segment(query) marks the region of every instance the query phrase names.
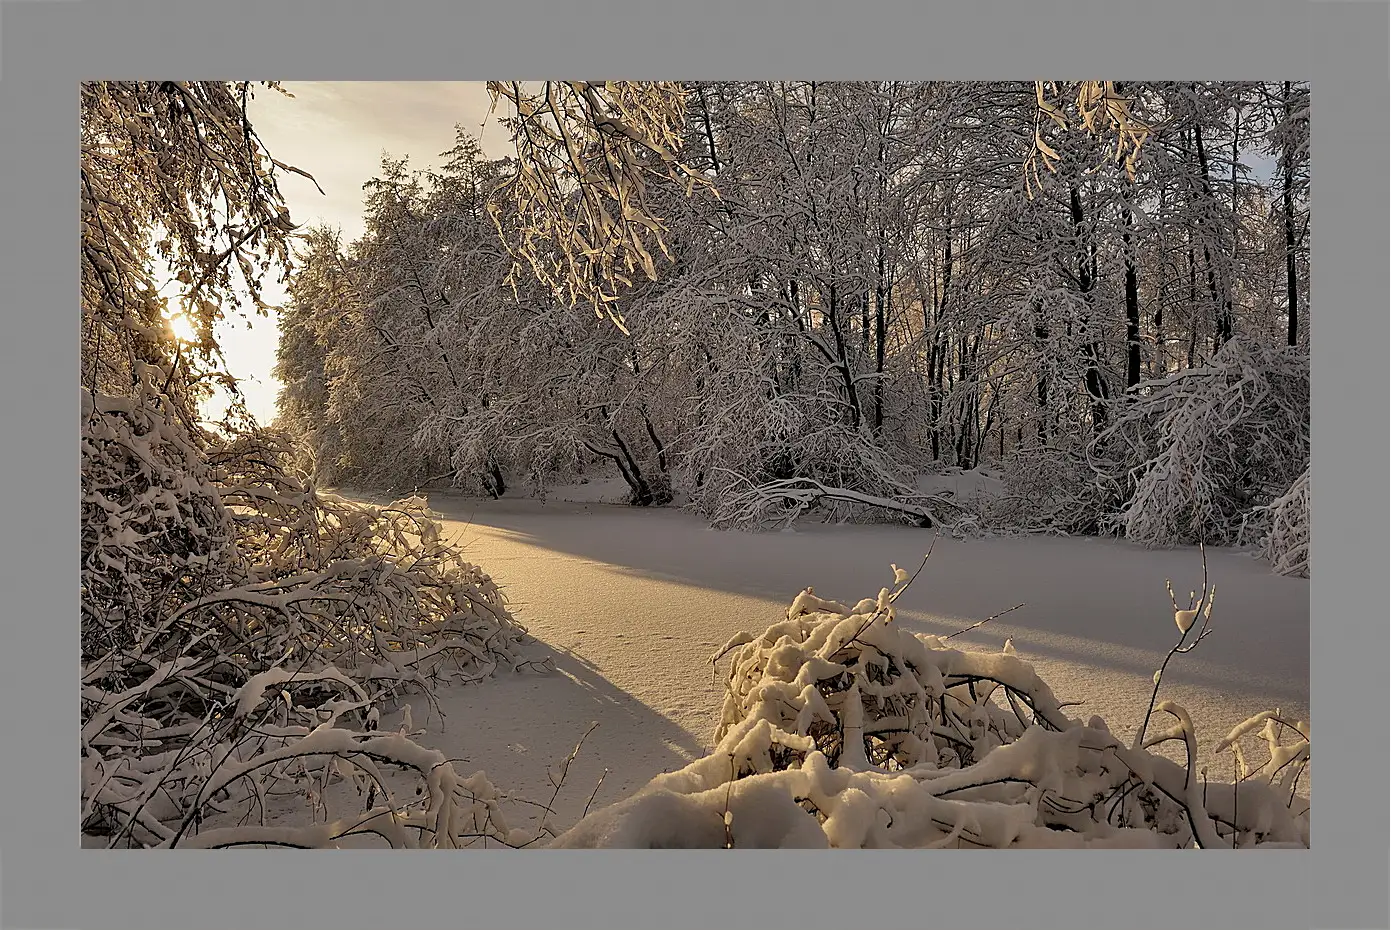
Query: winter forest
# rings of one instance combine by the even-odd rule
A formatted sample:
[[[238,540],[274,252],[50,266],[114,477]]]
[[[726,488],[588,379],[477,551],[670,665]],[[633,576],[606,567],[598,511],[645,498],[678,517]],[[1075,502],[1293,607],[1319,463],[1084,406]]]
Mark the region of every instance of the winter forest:
[[[293,93],[277,82],[91,82],[81,86],[82,502],[82,844],[89,848],[1257,848],[1309,846],[1310,92],[1308,82],[487,82],[508,155],[496,158],[461,121],[452,148],[427,168],[388,152],[361,192],[362,235],[296,220],[280,184],[322,167],[284,162],[256,133],[254,98]],[[213,392],[237,395],[217,326],[248,313],[277,319],[278,416],[262,424],[240,403],[210,419]]]

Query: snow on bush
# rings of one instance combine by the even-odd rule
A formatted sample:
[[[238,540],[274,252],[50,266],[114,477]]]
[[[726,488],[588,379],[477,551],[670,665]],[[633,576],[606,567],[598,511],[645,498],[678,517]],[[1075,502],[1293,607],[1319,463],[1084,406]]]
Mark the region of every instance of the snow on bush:
[[[1306,351],[1233,339],[1218,352],[1207,367],[1181,371],[1161,381],[1142,383],[1120,408],[1113,424],[1094,442],[1100,484],[1119,493],[1125,503],[1102,523],[1136,541],[1152,545],[1191,543],[1228,544],[1237,541],[1246,514],[1284,494],[1307,466],[1309,453],[1309,361]]]
[[[362,832],[374,832],[394,846],[452,846],[510,835],[486,777],[461,778],[444,758],[411,742],[409,719],[398,735],[374,732],[386,700],[414,687],[427,695],[443,679],[474,680],[528,663],[520,651],[524,637],[491,578],[439,539],[439,528],[419,497],[375,508],[319,492],[287,472],[283,450],[269,434],[250,434],[218,446],[183,424],[156,390],[125,398],[83,394],[82,728],[83,832],[110,837],[110,845],[325,845]],[[266,826],[264,818],[290,796],[326,815],[330,783],[358,787],[367,809],[352,819],[306,829]],[[382,766],[397,767],[416,778],[415,789],[383,774]]]
[[[910,633],[895,624],[893,601],[909,578],[896,568],[896,589],[849,607],[819,598],[809,588],[795,599],[786,618],[755,638],[744,633],[731,641],[732,665],[715,751],[678,771],[659,776],[633,797],[586,817],[552,844],[557,847],[832,847],[836,848],[929,847],[1162,848],[1309,845],[1309,811],[1293,812],[1297,780],[1309,758],[1308,726],[1263,713],[1227,735],[1216,751],[1235,751],[1243,776],[1238,785],[1209,785],[1199,770],[1196,729],[1184,709],[1166,700],[1151,709],[1174,719],[1173,728],[1126,744],[1097,716],[1085,723],[1066,717],[1054,693],[1008,644],[1000,655],[952,649],[941,638]],[[1247,767],[1240,742],[1260,728],[1271,760],[1254,770]],[[1174,739],[1186,749],[1186,767],[1150,750]],[[1187,648],[1208,632],[1206,618]]]
[[[1099,486],[1084,454],[1063,448],[1025,448],[1012,453],[1002,464],[1003,493],[987,502],[981,509],[984,523],[991,531],[1090,535],[1096,532],[1113,501]]]
[[[804,515],[816,509],[822,510],[826,522],[865,521],[882,521],[887,514],[923,527],[960,524],[966,515],[964,509],[939,495],[921,494],[901,487],[895,497],[876,496],[851,489],[827,485],[810,478],[779,479],[756,485],[741,476],[729,472],[723,493],[711,519],[712,526],[750,530],[774,528],[788,529]]]
[[[1309,508],[1309,470],[1306,466],[1289,491],[1269,504],[1257,508],[1249,515],[1243,534],[1248,538],[1253,535],[1258,537],[1261,553],[1279,574],[1309,578],[1310,513]]]
[[[230,520],[197,447],[165,398],[148,402],[83,393],[82,397],[81,554],[82,627],[84,655],[127,648],[148,633],[158,619],[171,613],[175,607],[220,587],[235,570],[236,553]]]
[[[837,423],[820,422],[798,410],[790,397],[765,399],[758,390],[734,390],[734,396],[755,398],[765,407],[747,415],[745,428],[713,430],[711,441],[702,441],[685,454],[684,471],[700,478],[692,481],[691,506],[717,528],[756,531],[788,528],[813,511],[827,523],[903,521],[922,526],[955,525],[966,511],[941,495],[924,493],[914,486],[912,472],[901,465],[892,452],[862,432]]]
[[[376,508],[316,489],[268,465],[285,451],[276,437],[262,434],[241,437],[210,457],[221,485],[221,497],[233,514],[240,546],[248,550],[248,576],[260,589],[272,585],[288,601],[314,602],[313,614],[337,634],[316,644],[321,656],[343,667],[370,667],[373,674],[388,680],[422,681],[425,676],[471,680],[489,676],[498,666],[513,666],[523,661],[518,650],[524,632],[506,610],[504,597],[489,575],[463,559],[459,549],[440,540],[440,530],[423,497],[415,496]],[[277,634],[284,640],[293,636],[282,623]]]

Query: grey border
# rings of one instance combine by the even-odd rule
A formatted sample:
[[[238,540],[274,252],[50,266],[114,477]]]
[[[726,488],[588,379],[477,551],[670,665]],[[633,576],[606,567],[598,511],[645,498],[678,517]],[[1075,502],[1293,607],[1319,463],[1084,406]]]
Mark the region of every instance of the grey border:
[[[6,435],[21,439],[3,453],[6,506],[0,750],[4,927],[277,928],[322,923],[344,928],[430,923],[471,927],[666,928],[971,924],[1038,927],[1387,927],[1384,759],[1379,701],[1387,691],[1385,468],[1386,226],[1386,4],[1256,0],[1146,4],[977,2],[932,9],[909,3],[688,2],[680,15],[642,0],[547,7],[499,2],[472,10],[448,0],[361,5],[335,0],[227,0],[223,3],[73,2],[5,5],[0,88],[0,277],[12,325],[4,346]],[[70,737],[78,714],[71,658],[77,650],[76,557],[75,352],[76,82],[82,78],[217,77],[432,79],[590,75],[596,70],[623,77],[1001,78],[1014,76],[1307,77],[1313,81],[1316,180],[1314,413],[1317,563],[1311,664],[1321,736],[1319,809],[1313,851],[1200,859],[1173,854],[975,853],[590,853],[330,854],[255,852],[200,855],[75,852],[78,773]]]

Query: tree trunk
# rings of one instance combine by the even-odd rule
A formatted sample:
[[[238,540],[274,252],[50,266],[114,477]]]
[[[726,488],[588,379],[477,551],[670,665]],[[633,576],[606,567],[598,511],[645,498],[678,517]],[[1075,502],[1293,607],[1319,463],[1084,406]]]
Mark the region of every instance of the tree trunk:
[[[1128,390],[1140,382],[1141,355],[1137,257],[1133,241],[1134,219],[1132,205],[1134,186],[1123,162],[1118,160],[1117,164],[1121,180],[1121,200],[1123,231],[1124,284],[1127,327],[1126,331],[1127,353],[1126,386]],[[1117,91],[1121,90],[1122,84],[1116,83]]]
[[[705,92],[705,86],[700,82],[697,86],[697,93],[702,112],[705,137],[712,170],[717,174],[720,170],[720,163],[718,159],[714,134],[712,124],[712,120]]]
[[[828,305],[828,320],[834,337],[837,357],[836,366],[840,373],[851,415],[851,427],[858,430],[861,423],[861,410],[856,386],[839,317],[837,286],[833,284],[829,286]]]
[[[1085,329],[1083,333],[1086,365],[1085,386],[1091,401],[1092,422],[1094,431],[1099,433],[1105,428],[1107,419],[1106,407],[1109,391],[1104,375],[1100,367],[1100,352],[1098,344],[1090,338],[1091,316],[1090,310],[1095,282],[1096,254],[1085,227],[1085,218],[1079,188],[1075,184],[1070,187],[1070,210],[1078,245],[1078,281],[1082,299],[1088,311],[1082,322]]]
[[[879,435],[882,430],[884,415],[884,376],[886,356],[886,331],[888,311],[886,307],[885,258],[881,232],[881,239],[877,247],[877,275],[875,297],[876,304],[874,342],[875,346],[875,367],[876,377],[873,396],[874,408],[873,430],[875,435]]]
[[[873,428],[876,436],[882,432],[884,416],[884,377],[886,354],[886,334],[889,311],[885,301],[892,296],[887,281],[886,254],[885,242],[886,236],[884,215],[887,184],[884,168],[885,142],[892,118],[892,99],[885,120],[881,121],[877,152],[877,195],[876,204],[879,214],[877,225],[875,301],[875,333],[874,337],[876,378],[874,390],[874,417]]]
[[[1218,350],[1232,337],[1232,311],[1230,282],[1223,288],[1219,288],[1212,256],[1207,237],[1202,243],[1209,292],[1216,315],[1214,341],[1214,351]],[[1194,125],[1194,136],[1203,192],[1208,200],[1208,204],[1216,213],[1216,199],[1211,190],[1210,175],[1201,128],[1199,124]]]
[[[943,331],[946,310],[949,302],[953,265],[953,201],[948,197],[945,225],[941,292],[938,303],[936,325],[934,329],[932,353],[936,361],[931,383],[932,399],[931,411],[932,419],[932,444],[934,461],[941,457],[941,426],[943,410],[943,377],[947,363],[943,341]]]
[[[870,298],[867,290],[859,294],[861,343],[861,348],[867,355],[871,348]]]
[[[1285,265],[1288,315],[1287,344],[1292,347],[1298,345],[1299,323],[1299,308],[1297,270],[1296,236],[1293,189],[1294,185],[1294,156],[1286,142],[1286,150],[1282,152],[1282,201],[1285,241]],[[1285,81],[1283,86],[1285,99],[1284,104],[1286,120],[1290,118],[1291,81]]]
[[[643,416],[644,423],[649,438],[653,444],[656,451],[659,470],[665,476],[668,472],[668,465],[664,445],[657,434],[649,416],[644,411]]]
[[[1126,388],[1132,388],[1139,383],[1141,368],[1140,321],[1137,262],[1133,240],[1133,214],[1128,199],[1122,201],[1125,306],[1126,315],[1127,363]],[[1127,179],[1122,185],[1127,197],[1134,189]]]
[[[1197,294],[1196,255],[1192,243],[1192,235],[1190,230],[1189,237],[1189,247],[1187,251],[1187,264],[1189,276],[1189,305],[1190,327],[1189,342],[1186,359],[1188,369],[1193,369],[1196,365],[1196,354],[1199,316],[1197,312],[1198,303]]]

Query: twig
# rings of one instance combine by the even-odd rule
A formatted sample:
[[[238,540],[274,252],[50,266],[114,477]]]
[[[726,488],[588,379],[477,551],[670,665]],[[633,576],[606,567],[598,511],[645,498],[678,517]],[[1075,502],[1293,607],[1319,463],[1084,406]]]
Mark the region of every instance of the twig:
[[[546,805],[547,809],[553,809],[554,804],[565,782],[570,766],[576,758],[589,735],[599,726],[599,721],[594,721],[589,727],[565,759],[558,780],[548,775],[554,787],[552,797]],[[541,828],[530,843],[536,843],[545,832],[546,826],[544,817]]]
[[[934,533],[934,535],[928,550],[919,566],[910,577],[900,588],[891,595],[889,599],[891,603],[897,600],[900,594],[907,590],[914,582],[919,574],[926,565],[935,547],[936,542],[940,537],[940,529]]]
[[[932,542],[920,565],[903,585],[892,593],[888,599],[891,604],[905,591],[911,586],[927,563],[932,553],[935,543],[940,536],[940,530],[934,534]],[[884,613],[883,609],[876,609],[869,619],[842,645],[847,646],[858,641],[859,636],[863,634]]]
[[[737,777],[735,755],[731,752],[729,756],[731,763],[731,776],[727,786],[726,796],[722,818],[725,834],[725,848],[730,849],[734,848],[731,824],[732,819],[730,813],[729,807],[733,784]]]
[[[945,641],[973,630],[993,620],[1026,606],[1024,603],[1021,603],[975,623],[963,629],[957,631],[943,638]]]
[[[1154,678],[1154,684],[1148,707],[1140,728],[1135,737],[1132,748],[1138,748],[1142,745],[1148,725],[1153,713],[1163,675],[1170,661],[1178,654],[1189,652],[1209,634],[1211,596],[1215,591],[1209,587],[1205,545],[1200,543],[1199,548],[1202,561],[1202,571],[1203,575],[1202,592],[1195,607],[1191,603],[1189,609],[1196,610],[1195,618],[1200,615],[1203,619],[1198,635],[1191,644],[1185,647],[1184,642],[1188,634],[1188,630],[1183,630],[1175,646],[1169,651]],[[1171,598],[1176,614],[1178,609],[1170,587]]]
[[[587,815],[592,804],[598,792],[610,770],[606,767],[601,775],[582,812],[581,820]]]

